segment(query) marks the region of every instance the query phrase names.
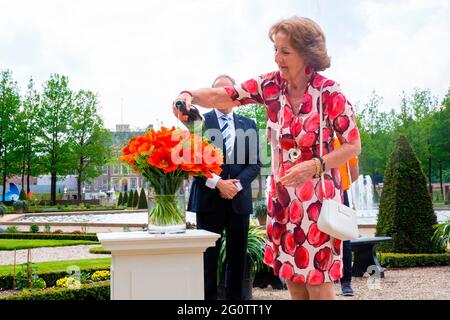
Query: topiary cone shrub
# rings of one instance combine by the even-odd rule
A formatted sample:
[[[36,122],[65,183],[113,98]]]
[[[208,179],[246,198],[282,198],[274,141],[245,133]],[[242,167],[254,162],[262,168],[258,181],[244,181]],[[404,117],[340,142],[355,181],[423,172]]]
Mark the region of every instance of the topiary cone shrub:
[[[432,206],[432,200],[427,188],[426,179],[418,159],[406,137],[402,135],[397,141],[389,161],[387,165],[384,177],[384,184],[381,196],[376,231],[376,236],[391,236],[393,241],[381,243],[378,247],[380,251],[400,253],[431,253],[436,252],[431,241],[434,232],[433,225],[437,223],[437,219]]]
[[[25,188],[22,188],[19,195],[19,200],[28,200],[27,194],[26,193],[24,189]]]
[[[118,199],[117,206],[121,206],[123,201],[122,191],[121,193],[120,191]]]
[[[146,209],[148,208],[148,204],[146,195],[144,189],[145,188],[141,188],[140,194],[139,198],[138,209]]]
[[[125,190],[121,205],[126,206],[127,206],[128,200],[128,194]]]
[[[139,194],[138,193],[136,188],[133,194],[133,200],[132,207],[137,207],[138,205],[139,198]]]
[[[128,198],[127,207],[131,207],[133,206],[133,202],[134,194],[132,190],[130,190],[128,196]]]

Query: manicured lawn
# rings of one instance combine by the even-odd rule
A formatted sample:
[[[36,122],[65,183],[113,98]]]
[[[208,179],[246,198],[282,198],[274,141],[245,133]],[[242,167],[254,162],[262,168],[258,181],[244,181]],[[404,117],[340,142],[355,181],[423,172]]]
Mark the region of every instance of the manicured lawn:
[[[32,248],[49,247],[67,246],[78,245],[87,245],[98,244],[99,242],[83,240],[47,240],[25,239],[0,239],[0,250],[15,250]]]
[[[69,266],[78,266],[81,270],[86,269],[95,268],[97,267],[102,268],[109,269],[111,264],[111,258],[101,258],[97,259],[70,260],[60,261],[51,261],[47,262],[33,263],[33,267],[35,267],[37,272],[41,273],[50,272],[66,271]],[[0,265],[0,275],[7,275],[13,273],[13,265]],[[16,268],[17,271],[17,265]]]

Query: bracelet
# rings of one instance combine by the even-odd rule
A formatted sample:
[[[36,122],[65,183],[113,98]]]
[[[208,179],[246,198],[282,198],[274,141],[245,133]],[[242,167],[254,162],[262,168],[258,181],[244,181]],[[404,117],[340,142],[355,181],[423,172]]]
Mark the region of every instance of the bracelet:
[[[312,160],[314,161],[316,169],[315,174],[314,173],[313,178],[318,178],[320,177],[322,172],[321,171],[321,163],[319,159],[314,157]]]
[[[186,93],[190,95],[192,99],[193,97],[193,96],[191,92],[186,90],[184,90],[180,92],[179,95],[184,94],[182,93]]]

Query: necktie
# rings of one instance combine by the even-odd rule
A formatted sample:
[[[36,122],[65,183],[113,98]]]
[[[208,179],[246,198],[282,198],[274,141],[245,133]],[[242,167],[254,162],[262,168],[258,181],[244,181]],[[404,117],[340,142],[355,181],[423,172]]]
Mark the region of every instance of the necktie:
[[[223,137],[224,145],[225,145],[226,153],[229,156],[231,156],[232,148],[232,144],[231,137],[230,128],[228,124],[229,118],[227,115],[223,115],[222,114],[221,119],[224,120],[224,123],[221,128],[221,132]]]

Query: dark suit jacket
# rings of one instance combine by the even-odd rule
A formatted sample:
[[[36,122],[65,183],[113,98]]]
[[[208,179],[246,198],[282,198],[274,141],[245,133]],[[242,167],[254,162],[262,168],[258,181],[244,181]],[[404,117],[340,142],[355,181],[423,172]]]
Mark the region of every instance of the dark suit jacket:
[[[234,113],[233,118],[236,132],[251,129],[255,130],[256,137],[256,142],[247,135],[243,136],[236,134],[232,159],[228,159],[224,151],[224,165],[222,166],[223,172],[219,175],[224,179],[239,179],[243,189],[237,193],[235,197],[231,200],[233,211],[238,214],[244,215],[248,215],[253,212],[252,203],[252,198],[251,183],[257,176],[260,172],[259,143],[255,122],[248,118]],[[226,201],[231,201],[221,198],[218,188],[212,189],[205,185],[206,178],[195,177],[191,186],[188,207],[188,211],[204,213],[213,213],[223,209]],[[214,144],[224,150],[223,138],[220,132],[220,126],[215,111],[213,110],[204,115],[206,129],[217,129],[212,132],[208,130],[207,135]],[[240,154],[237,153],[238,144],[240,147]]]

